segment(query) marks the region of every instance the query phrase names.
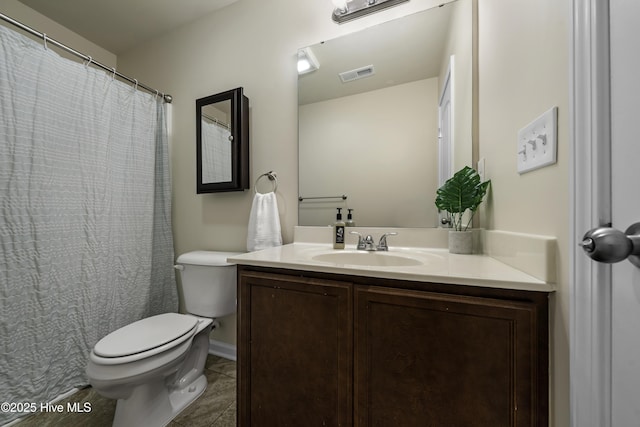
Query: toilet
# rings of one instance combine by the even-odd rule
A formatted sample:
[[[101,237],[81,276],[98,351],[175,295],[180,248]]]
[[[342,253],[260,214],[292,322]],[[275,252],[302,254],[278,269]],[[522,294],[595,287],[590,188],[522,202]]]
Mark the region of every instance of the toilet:
[[[226,261],[227,257],[240,254],[235,252],[193,251],[179,256],[175,267],[181,274],[185,310],[190,314],[166,313],[146,318],[125,326],[109,334],[96,343],[90,354],[86,370],[91,385],[100,395],[117,400],[113,426],[165,426],[185,408],[202,394],[206,388],[207,382],[203,372],[209,349],[209,334],[212,328],[213,319],[234,313],[236,309],[236,266]]]

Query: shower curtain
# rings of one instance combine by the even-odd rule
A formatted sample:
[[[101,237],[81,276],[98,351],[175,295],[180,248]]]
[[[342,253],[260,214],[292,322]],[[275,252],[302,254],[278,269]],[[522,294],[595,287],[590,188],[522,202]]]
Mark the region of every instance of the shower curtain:
[[[223,182],[228,182],[232,181],[232,174],[231,167],[232,161],[231,142],[229,138],[231,134],[229,130],[218,124],[203,118],[201,119],[202,147],[202,160],[203,164],[202,171],[202,178],[204,183]]]
[[[166,108],[160,99],[114,79],[112,75],[83,64],[63,58],[45,46],[5,27],[0,27],[0,402],[32,403],[48,402],[75,387],[88,384],[84,372],[89,351],[99,339],[119,327],[149,315],[177,310],[178,304],[173,265],[174,258],[170,219],[170,190],[167,147]],[[14,412],[0,412],[0,425],[20,415]]]

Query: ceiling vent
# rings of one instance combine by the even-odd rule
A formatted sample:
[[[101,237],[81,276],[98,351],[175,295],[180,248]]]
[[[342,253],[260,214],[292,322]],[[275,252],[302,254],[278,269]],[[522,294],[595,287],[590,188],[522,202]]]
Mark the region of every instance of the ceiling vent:
[[[340,78],[343,83],[349,82],[360,79],[364,78],[369,77],[375,74],[375,70],[373,65],[370,65],[356,69],[339,73]]]

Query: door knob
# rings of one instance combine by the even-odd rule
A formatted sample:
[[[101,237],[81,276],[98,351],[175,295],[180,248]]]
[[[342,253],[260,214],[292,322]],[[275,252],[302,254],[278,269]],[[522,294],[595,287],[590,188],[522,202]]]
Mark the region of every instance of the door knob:
[[[640,267],[640,222],[630,226],[624,233],[614,228],[608,227],[598,227],[588,231],[584,236],[580,245],[588,256],[596,261],[606,263],[616,263],[628,258],[635,266]]]

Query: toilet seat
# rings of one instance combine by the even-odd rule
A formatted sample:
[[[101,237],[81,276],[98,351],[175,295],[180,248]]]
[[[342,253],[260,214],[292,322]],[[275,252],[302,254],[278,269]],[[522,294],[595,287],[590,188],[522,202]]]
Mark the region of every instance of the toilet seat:
[[[107,365],[128,363],[146,358],[168,350],[179,345],[192,337],[195,333],[199,323],[199,319],[193,316],[174,313],[166,313],[139,320],[123,327],[109,334],[96,343],[90,357],[95,363]]]

